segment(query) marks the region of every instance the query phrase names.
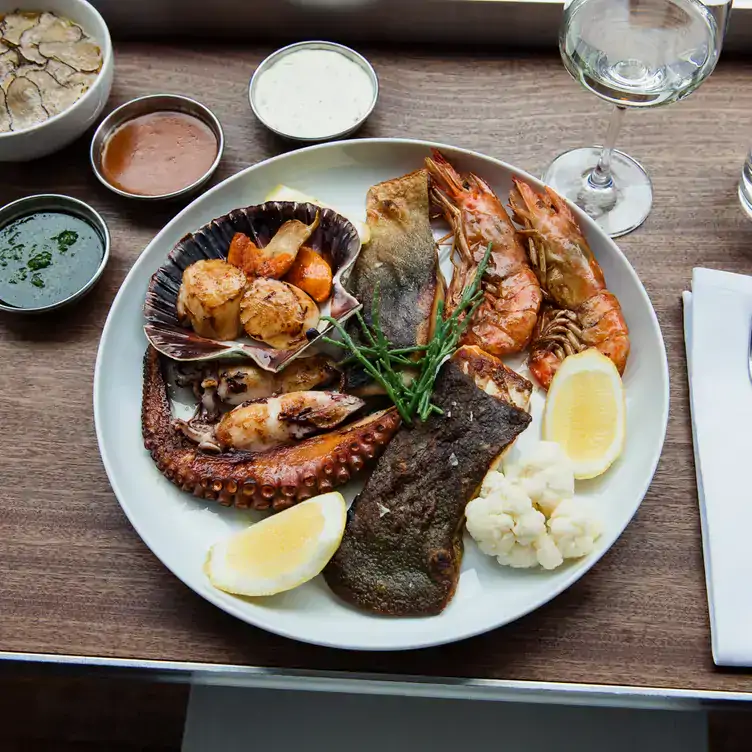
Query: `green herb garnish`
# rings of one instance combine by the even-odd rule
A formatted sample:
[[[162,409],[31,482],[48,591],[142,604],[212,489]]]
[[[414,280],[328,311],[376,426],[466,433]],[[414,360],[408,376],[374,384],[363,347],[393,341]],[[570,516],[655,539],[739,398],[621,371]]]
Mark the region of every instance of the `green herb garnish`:
[[[52,261],[52,254],[48,251],[42,251],[29,259],[27,263],[28,268],[35,271],[48,267]]]
[[[78,239],[78,233],[71,230],[64,230],[57,235],[52,237],[52,240],[57,242],[58,246],[58,250],[62,253],[65,253]]]
[[[363,344],[357,343],[350,336],[340,322],[328,316],[322,318],[332,324],[341,337],[342,342],[325,336],[321,340],[349,351],[350,355],[345,362],[358,362],[370,376],[382,386],[396,407],[405,423],[411,425],[416,414],[423,422],[434,412],[443,413],[431,400],[435,381],[443,361],[452,355],[457,348],[461,337],[484,297],[481,284],[490,256],[492,246],[490,242],[476,272],[472,284],[465,289],[458,305],[445,321],[443,301],[438,302],[433,337],[427,345],[407,348],[395,348],[387,341],[380,324],[380,303],[378,287],[374,291],[370,327],[359,312],[355,314],[363,336]],[[407,368],[418,372],[417,376],[406,385],[402,373]],[[422,351],[422,356],[415,361],[405,356]]]
[[[31,278],[31,284],[39,288],[44,288],[45,284],[42,278],[39,274],[35,272]]]

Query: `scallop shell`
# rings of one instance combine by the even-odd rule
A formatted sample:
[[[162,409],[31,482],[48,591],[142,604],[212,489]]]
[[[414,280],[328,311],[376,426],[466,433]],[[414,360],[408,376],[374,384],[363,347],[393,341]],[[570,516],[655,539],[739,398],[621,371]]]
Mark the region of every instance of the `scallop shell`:
[[[318,207],[309,203],[271,201],[260,205],[236,209],[214,220],[182,239],[169,254],[166,263],[152,276],[144,305],[145,323],[144,330],[149,342],[162,354],[176,361],[200,361],[239,355],[250,357],[263,369],[274,372],[278,371],[303,352],[332,326],[327,322],[320,320],[316,335],[295,349],[276,350],[265,344],[246,338],[230,341],[222,341],[202,337],[179,323],[176,311],[176,301],[184,270],[194,262],[204,259],[226,259],[230,241],[236,232],[246,233],[259,247],[266,246],[284,222],[295,218],[310,225],[319,212],[320,224],[305,244],[319,252],[328,254],[333,261],[333,289],[329,300],[320,307],[322,313],[343,322],[360,308],[360,303],[343,288],[362,246],[356,228],[346,219],[331,209]]]

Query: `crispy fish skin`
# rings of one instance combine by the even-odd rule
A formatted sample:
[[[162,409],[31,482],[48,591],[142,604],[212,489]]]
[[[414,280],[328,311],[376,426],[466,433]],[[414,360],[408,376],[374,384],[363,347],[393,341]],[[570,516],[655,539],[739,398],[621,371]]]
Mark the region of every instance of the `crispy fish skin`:
[[[453,359],[460,367],[464,373],[473,377],[477,386],[496,398],[510,403],[521,409],[528,410],[533,387],[532,383],[508,367],[498,358],[473,345],[461,346],[455,353]]]
[[[363,305],[363,315],[370,324],[374,290],[378,284],[381,303],[381,326],[386,337],[398,347],[407,347],[428,342],[431,332],[432,314],[438,301],[443,295],[443,279],[439,273],[437,254],[429,220],[428,172],[422,169],[407,175],[375,185],[369,189],[367,197],[367,222],[372,238],[361,251],[347,285],[349,290]]]
[[[324,571],[326,582],[339,597],[362,609],[379,614],[397,616],[425,616],[439,614],[451,600],[458,583],[462,553],[462,529],[465,506],[477,490],[494,459],[526,428],[531,419],[527,412],[487,394],[455,361],[444,366],[437,380],[433,399],[444,411],[444,415],[434,415],[410,430],[403,429],[391,442],[350,511],[342,544]]]

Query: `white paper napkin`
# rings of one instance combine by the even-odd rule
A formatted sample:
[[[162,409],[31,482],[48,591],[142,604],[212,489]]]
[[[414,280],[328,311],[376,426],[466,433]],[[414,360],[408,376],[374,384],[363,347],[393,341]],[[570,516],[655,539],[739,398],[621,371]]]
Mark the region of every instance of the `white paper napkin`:
[[[751,667],[752,663],[752,381],[749,374],[748,358],[752,325],[752,277],[704,269],[693,269],[692,292],[684,292],[684,326],[689,378],[694,449],[701,516],[703,547],[711,627],[713,660],[718,665]]]

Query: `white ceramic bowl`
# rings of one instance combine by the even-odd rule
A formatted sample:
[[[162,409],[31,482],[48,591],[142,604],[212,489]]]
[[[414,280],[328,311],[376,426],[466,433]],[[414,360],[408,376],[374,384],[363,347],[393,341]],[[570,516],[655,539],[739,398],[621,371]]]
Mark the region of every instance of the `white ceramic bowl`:
[[[99,12],[87,0],[42,0],[28,3],[23,0],[0,0],[0,15],[5,15],[16,10],[48,11],[77,23],[101,48],[103,61],[102,68],[93,85],[80,99],[69,108],[55,116],[31,128],[17,132],[0,133],[0,162],[13,162],[26,161],[47,155],[59,150],[79,137],[96,121],[109,96],[113,80],[114,68],[112,45],[108,28]]]

